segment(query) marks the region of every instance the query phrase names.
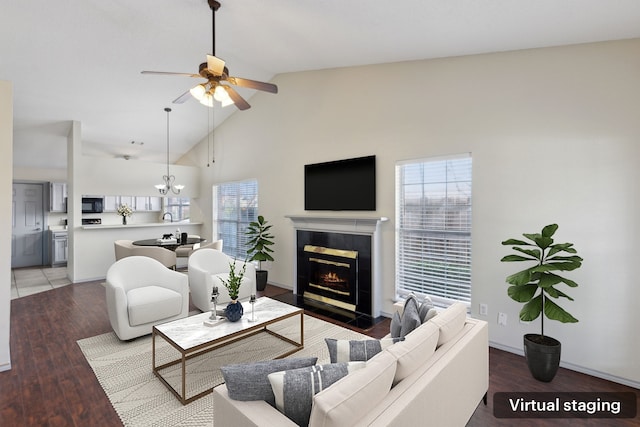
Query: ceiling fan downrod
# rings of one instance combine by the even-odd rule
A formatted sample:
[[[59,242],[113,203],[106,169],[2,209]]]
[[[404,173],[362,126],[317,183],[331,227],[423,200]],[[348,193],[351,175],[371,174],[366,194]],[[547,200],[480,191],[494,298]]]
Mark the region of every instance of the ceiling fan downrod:
[[[208,3],[212,11],[212,56],[215,56],[215,12],[219,9],[221,5],[218,1],[214,0],[208,0]]]

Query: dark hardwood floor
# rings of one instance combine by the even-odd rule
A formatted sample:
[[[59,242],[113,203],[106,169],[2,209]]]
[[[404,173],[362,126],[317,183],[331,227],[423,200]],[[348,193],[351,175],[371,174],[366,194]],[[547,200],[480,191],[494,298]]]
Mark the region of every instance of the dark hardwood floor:
[[[11,344],[12,370],[0,373],[0,426],[61,426],[119,426],[120,421],[76,343],[80,339],[111,331],[105,304],[105,290],[99,282],[70,285],[11,301]],[[523,357],[490,348],[490,381],[488,406],[481,403],[467,426],[555,426],[560,425],[611,426],[640,426],[640,419],[611,421],[603,420],[531,420],[496,419],[493,415],[492,394],[498,391],[597,391],[638,391],[631,388],[563,369],[558,374],[552,383],[540,383],[530,377]],[[390,324],[388,318],[362,333],[378,338],[387,334]],[[262,295],[273,296],[287,291],[269,285]]]

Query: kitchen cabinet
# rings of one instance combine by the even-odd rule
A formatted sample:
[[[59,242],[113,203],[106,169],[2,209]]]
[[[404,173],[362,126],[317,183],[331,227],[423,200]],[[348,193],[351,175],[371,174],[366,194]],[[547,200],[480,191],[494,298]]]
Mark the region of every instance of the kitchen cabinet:
[[[68,236],[67,231],[51,231],[51,265],[53,266],[62,265],[67,263],[68,251]]]
[[[62,182],[49,182],[49,212],[67,212],[67,184]]]
[[[120,203],[120,197],[118,196],[105,196],[104,198],[104,202],[103,211],[106,212],[116,212],[118,207]]]
[[[120,200],[119,206],[120,205],[126,205],[135,210],[135,207],[134,202],[135,198],[132,196],[119,196]]]
[[[104,196],[104,212],[116,212],[119,206],[125,204],[132,208],[134,211],[143,212],[158,212],[162,210],[162,197],[137,196]]]
[[[162,211],[162,198],[160,197],[150,197],[150,211],[155,211],[159,212]]]
[[[146,211],[150,212],[157,211],[161,211],[162,205],[162,201],[161,197],[155,197],[141,196],[139,197],[135,197],[135,211]]]

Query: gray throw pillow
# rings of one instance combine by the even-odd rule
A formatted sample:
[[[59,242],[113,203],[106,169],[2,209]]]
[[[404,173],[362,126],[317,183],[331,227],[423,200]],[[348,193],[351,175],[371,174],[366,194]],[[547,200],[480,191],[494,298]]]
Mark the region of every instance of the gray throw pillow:
[[[400,336],[401,329],[402,325],[402,321],[400,316],[398,312],[396,311],[392,317],[392,318],[390,326],[390,333],[391,337],[395,338],[399,338]]]
[[[422,324],[424,323],[437,314],[435,307],[430,298],[427,296],[420,305],[419,310],[419,316]]]
[[[410,294],[405,303],[402,318],[402,324],[401,328],[400,337],[402,338],[419,326],[421,325],[420,317],[419,314],[417,298],[412,294]]]
[[[311,357],[309,358],[301,358],[283,359],[245,364],[226,365],[220,368],[227,387],[229,397],[234,400],[245,401],[263,400],[275,407],[275,400],[270,383],[268,379],[268,375],[274,372],[306,367],[315,365],[317,361],[317,357]]]
[[[338,340],[329,338],[325,338],[329,353],[331,363],[358,361],[366,361],[386,348],[403,339],[399,338],[368,339],[362,340]]]
[[[308,426],[314,395],[333,384],[350,373],[366,366],[366,362],[352,362],[348,363],[341,363],[320,365],[269,374],[268,378],[275,396],[276,408],[299,426]]]

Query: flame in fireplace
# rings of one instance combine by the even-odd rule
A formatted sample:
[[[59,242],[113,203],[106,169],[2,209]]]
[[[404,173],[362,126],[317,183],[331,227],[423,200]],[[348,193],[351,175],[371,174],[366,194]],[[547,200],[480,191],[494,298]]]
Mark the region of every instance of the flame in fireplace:
[[[342,283],[346,282],[346,280],[341,278],[334,272],[329,272],[321,276],[322,280],[329,283]]]

